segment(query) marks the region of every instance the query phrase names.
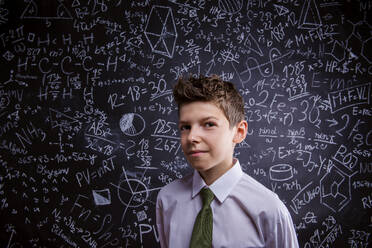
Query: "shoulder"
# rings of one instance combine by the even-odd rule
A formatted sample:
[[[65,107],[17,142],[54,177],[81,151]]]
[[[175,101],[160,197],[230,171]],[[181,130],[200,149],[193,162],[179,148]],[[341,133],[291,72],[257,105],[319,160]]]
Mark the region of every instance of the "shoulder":
[[[158,194],[157,198],[157,202],[162,204],[164,208],[166,206],[164,205],[172,204],[172,202],[182,201],[188,198],[191,198],[192,186],[192,173],[180,179],[177,179],[168,184],[163,187],[162,188]]]
[[[236,188],[238,194],[241,199],[242,203],[249,208],[250,208],[250,212],[254,212],[259,215],[265,215],[270,216],[281,215],[288,212],[287,208],[279,198],[278,195],[256,180],[250,176],[244,173]]]

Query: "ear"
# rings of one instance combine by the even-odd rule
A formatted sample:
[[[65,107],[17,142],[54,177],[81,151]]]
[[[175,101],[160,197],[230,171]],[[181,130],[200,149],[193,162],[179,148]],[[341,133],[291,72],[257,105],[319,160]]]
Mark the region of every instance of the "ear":
[[[248,125],[247,121],[243,120],[236,125],[236,129],[235,134],[233,140],[233,141],[235,144],[240,143],[246,138],[247,133]]]

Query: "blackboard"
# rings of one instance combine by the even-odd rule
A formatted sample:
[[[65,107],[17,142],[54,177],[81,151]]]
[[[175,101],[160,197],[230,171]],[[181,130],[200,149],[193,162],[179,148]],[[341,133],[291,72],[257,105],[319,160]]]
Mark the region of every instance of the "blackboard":
[[[278,194],[291,213],[301,247],[370,247],[372,196],[372,118],[371,96],[372,52],[371,19],[372,1],[301,0],[135,1],[111,0],[19,0],[0,2],[0,200],[0,247],[159,247],[158,236],[155,226],[155,200],[161,187],[191,172],[180,148],[176,106],[172,96],[172,87],[180,75],[217,74],[236,85],[245,100],[246,119],[249,125],[248,136],[234,151],[244,171]]]

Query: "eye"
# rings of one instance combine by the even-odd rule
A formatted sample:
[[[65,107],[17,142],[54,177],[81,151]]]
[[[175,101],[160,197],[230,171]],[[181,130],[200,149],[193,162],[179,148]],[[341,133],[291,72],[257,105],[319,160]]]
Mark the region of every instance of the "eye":
[[[191,129],[190,128],[190,126],[188,125],[181,125],[179,128],[179,129],[181,132],[187,130]]]
[[[211,127],[216,126],[216,124],[212,122],[206,122],[205,125],[207,127]]]

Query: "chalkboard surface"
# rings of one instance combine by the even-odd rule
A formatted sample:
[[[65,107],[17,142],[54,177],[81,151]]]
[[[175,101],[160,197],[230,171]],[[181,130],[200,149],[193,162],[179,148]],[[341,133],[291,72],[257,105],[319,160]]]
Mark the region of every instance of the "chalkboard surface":
[[[113,0],[1,0],[0,5],[0,238],[1,247],[159,247],[158,236],[155,226],[155,201],[161,187],[191,172],[180,148],[176,106],[172,96],[172,87],[180,75],[217,74],[236,85],[245,100],[246,118],[249,124],[248,137],[235,149],[235,156],[239,158],[244,171],[278,194],[291,212],[301,247],[371,247],[372,208],[372,108],[371,103],[372,47],[372,1],[300,0],[205,0],[135,1]]]

